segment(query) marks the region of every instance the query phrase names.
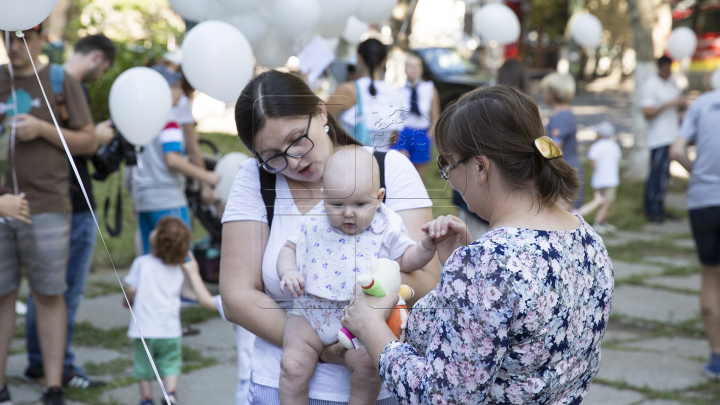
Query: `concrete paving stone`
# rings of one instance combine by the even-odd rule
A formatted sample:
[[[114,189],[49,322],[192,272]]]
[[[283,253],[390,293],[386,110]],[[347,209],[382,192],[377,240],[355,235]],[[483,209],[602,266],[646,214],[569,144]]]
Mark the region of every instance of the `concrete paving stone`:
[[[643,280],[645,284],[653,286],[669,287],[698,292],[699,294],[701,283],[701,274],[694,274],[689,276],[673,276],[650,278]]]
[[[690,248],[694,249],[696,248],[696,244],[694,240],[692,239],[678,239],[673,242],[675,245],[681,247],[686,248]]]
[[[9,378],[19,378],[24,371],[27,365],[27,353],[21,353],[8,356],[6,368],[6,376]]]
[[[38,405],[43,389],[39,384],[30,384],[22,383],[14,384],[10,381],[8,384],[13,405]]]
[[[204,357],[214,357],[223,363],[229,363],[236,364],[237,360],[237,353],[234,333],[232,324],[219,318],[214,318],[199,324],[194,324],[202,331],[198,335],[183,337],[183,345],[199,350]]]
[[[645,401],[639,404],[640,405],[683,405],[685,404],[679,402],[667,400],[648,400],[650,401]],[[583,401],[583,405],[585,405],[584,403]]]
[[[640,339],[644,336],[638,333],[620,330],[611,330],[607,329],[603,338],[603,343],[617,343],[639,339]]]
[[[77,346],[73,346],[72,350],[75,355],[77,365],[83,365],[88,362],[98,363],[102,363],[114,360],[120,357],[125,357],[129,355],[105,348]]]
[[[628,405],[635,404],[644,399],[643,395],[637,392],[629,390],[620,390],[607,386],[599,384],[591,384],[581,405]]]
[[[686,195],[687,194],[683,193],[670,192],[666,194],[664,201],[666,206],[675,209],[682,211],[687,211],[687,202]]]
[[[106,330],[121,327],[127,328],[131,316],[129,310],[122,306],[123,294],[117,293],[84,300],[80,305],[76,317],[76,322],[88,321],[98,328]]]
[[[612,313],[624,315],[634,318],[676,324],[698,316],[698,298],[694,295],[629,285],[622,285],[615,289],[613,302]]]
[[[177,393],[179,402],[187,404],[233,404],[237,380],[237,367],[224,364],[206,368],[184,375],[180,376]],[[139,398],[137,383],[132,385],[108,391],[102,394],[101,400],[108,403],[114,398],[119,404],[128,405],[137,405]],[[162,396],[158,382],[153,382],[153,396],[158,402]]]
[[[689,220],[687,218],[677,221],[666,221],[661,224],[657,224],[651,223],[646,224],[644,230],[649,234],[690,234],[691,230]]]
[[[699,262],[694,258],[684,258],[661,256],[645,256],[642,260],[647,262],[665,266],[684,267],[688,267]]]
[[[665,270],[661,266],[657,266],[648,264],[640,264],[627,262],[620,260],[612,260],[611,258],[614,274],[616,280],[621,280],[632,276],[649,275],[660,275]]]
[[[610,234],[602,236],[603,241],[606,246],[615,246],[624,245],[630,242],[641,240],[643,241],[654,240],[658,239],[661,235],[632,231],[618,231],[613,234]]]
[[[670,356],[679,356],[689,358],[694,361],[700,361],[704,363],[709,354],[710,350],[707,341],[703,339],[696,339],[676,337],[664,337],[653,339],[623,343],[619,344],[620,347],[629,348],[634,348],[647,350],[658,351]]]
[[[643,352],[636,352],[621,350],[603,349],[602,354],[602,362],[597,378],[607,381],[626,383],[636,387],[645,387],[660,391],[669,391],[682,390],[708,381],[701,372],[702,366],[696,362],[681,357],[669,356],[663,354]]]

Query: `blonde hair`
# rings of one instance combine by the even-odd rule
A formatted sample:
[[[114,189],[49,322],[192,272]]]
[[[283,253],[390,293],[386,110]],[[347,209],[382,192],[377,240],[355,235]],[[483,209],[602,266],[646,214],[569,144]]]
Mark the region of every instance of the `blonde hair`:
[[[545,90],[551,91],[554,95],[557,101],[568,103],[574,98],[576,91],[576,86],[574,78],[570,74],[553,73],[544,77],[541,83],[541,87]]]

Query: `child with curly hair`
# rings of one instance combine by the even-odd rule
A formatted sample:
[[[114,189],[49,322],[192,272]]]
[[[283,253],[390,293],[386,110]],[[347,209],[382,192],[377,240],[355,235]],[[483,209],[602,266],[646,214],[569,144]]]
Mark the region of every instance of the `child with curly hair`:
[[[159,220],[149,237],[153,252],[135,259],[128,274],[124,280],[127,285],[125,289],[137,321],[131,320],[128,331],[128,336],[134,339],[135,347],[133,375],[139,379],[140,392],[142,396],[141,405],[153,405],[152,394],[152,382],[156,377],[140,337],[144,338],[150,353],[170,399],[170,404],[163,400],[164,405],[177,405],[176,393],[178,378],[181,373],[182,359],[180,308],[181,310],[180,294],[184,280],[184,275],[181,267],[187,258],[191,237],[191,232],[181,219],[174,217],[165,217]]]

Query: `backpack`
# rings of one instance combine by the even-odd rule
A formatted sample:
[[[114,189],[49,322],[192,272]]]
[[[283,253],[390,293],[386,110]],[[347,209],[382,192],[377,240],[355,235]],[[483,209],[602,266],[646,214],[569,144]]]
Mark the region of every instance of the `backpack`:
[[[267,218],[268,224],[271,228],[274,214],[274,207],[276,196],[276,192],[275,188],[276,182],[276,174],[269,173],[262,169],[259,169],[259,173],[261,188],[261,195],[267,210]],[[385,188],[385,159],[387,152],[377,152],[372,152],[378,163],[379,168],[380,186],[381,188]],[[383,204],[386,200],[387,192],[383,198]]]

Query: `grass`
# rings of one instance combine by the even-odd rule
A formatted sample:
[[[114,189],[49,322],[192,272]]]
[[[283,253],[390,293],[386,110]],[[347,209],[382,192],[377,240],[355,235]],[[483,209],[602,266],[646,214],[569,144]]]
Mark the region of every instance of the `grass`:
[[[86,286],[86,290],[84,294],[85,299],[98,297],[115,293],[122,291],[119,285],[116,280],[111,281],[109,280],[88,280]]]
[[[129,367],[133,365],[133,360],[129,358],[116,358],[116,359],[100,363],[90,362],[86,362],[84,365],[85,370],[88,374],[97,376],[102,375],[115,375],[124,373]]]
[[[126,351],[132,348],[132,340],[127,337],[127,327],[114,328],[107,330],[97,328],[87,321],[76,322],[74,331],[73,340],[74,344],[80,346],[101,347],[121,351]]]
[[[209,319],[216,318],[220,318],[218,311],[209,310],[201,307],[186,307],[181,310],[181,320],[182,322],[191,324],[200,323]]]
[[[193,348],[187,346],[183,346],[183,360],[182,373],[186,374],[196,370],[214,365],[219,363],[217,359],[213,357],[207,358],[202,355],[201,352]]]
[[[696,251],[694,247],[680,246],[676,244],[670,239],[659,239],[657,240],[632,240],[622,245],[608,245],[606,247],[611,258],[635,263],[643,262],[648,257],[657,257],[661,256],[666,257],[695,259]]]

